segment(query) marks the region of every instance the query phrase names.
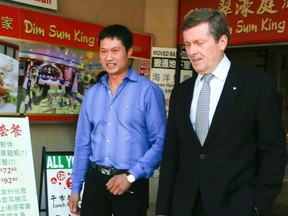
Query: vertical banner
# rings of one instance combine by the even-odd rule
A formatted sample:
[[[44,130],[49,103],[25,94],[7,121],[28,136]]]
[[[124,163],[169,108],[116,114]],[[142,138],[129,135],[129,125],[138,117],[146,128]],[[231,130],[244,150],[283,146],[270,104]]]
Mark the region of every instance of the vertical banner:
[[[46,152],[46,150],[43,146],[42,161],[42,177],[41,181],[40,204],[40,210],[41,216],[72,216],[69,210],[68,203],[70,197],[72,185],[71,176],[74,154],[73,152]]]
[[[17,215],[22,216],[35,216],[39,215],[37,195],[33,160],[31,144],[29,124],[28,117],[0,117],[0,145],[1,149],[0,154],[0,206],[0,215],[3,216]]]

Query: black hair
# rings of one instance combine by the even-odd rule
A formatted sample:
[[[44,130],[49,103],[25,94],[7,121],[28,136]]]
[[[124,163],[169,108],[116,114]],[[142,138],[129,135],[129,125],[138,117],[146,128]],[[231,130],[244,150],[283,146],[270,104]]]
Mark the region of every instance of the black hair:
[[[126,51],[128,52],[129,49],[133,47],[133,35],[131,31],[125,26],[119,24],[115,24],[106,27],[101,31],[98,37],[98,47],[100,47],[100,43],[103,39],[108,38],[112,38],[110,39],[116,38],[120,40],[125,47]]]

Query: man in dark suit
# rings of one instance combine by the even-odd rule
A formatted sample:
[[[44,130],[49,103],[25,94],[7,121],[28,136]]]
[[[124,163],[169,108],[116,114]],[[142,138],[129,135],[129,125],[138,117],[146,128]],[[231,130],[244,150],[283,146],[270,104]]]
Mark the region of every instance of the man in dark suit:
[[[238,65],[228,59],[224,53],[230,37],[228,24],[224,13],[217,10],[204,8],[190,12],[185,18],[182,26],[184,42],[188,56],[194,69],[199,74],[182,83],[172,91],[170,102],[170,107],[162,161],[157,199],[156,215],[179,216],[242,216],[265,215],[281,188],[287,160],[287,154],[285,142],[285,131],[281,119],[281,111],[277,91],[273,83],[273,79],[266,73],[256,69]],[[208,84],[208,90],[201,90],[206,76],[210,74],[214,75]],[[200,102],[203,91],[207,93],[209,101],[200,108]],[[200,115],[208,107],[206,115],[207,119],[203,122]],[[205,133],[205,121],[208,125],[209,131]]]

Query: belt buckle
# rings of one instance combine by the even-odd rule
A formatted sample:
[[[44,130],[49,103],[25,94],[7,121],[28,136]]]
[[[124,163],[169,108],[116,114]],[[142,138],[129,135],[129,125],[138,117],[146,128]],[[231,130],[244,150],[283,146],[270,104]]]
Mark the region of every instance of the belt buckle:
[[[107,168],[101,167],[101,173],[105,175],[111,175],[111,169]]]

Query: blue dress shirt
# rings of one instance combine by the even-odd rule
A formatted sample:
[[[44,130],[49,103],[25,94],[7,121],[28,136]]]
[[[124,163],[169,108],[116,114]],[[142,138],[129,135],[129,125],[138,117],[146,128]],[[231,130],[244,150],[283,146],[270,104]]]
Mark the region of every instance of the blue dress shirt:
[[[149,178],[160,164],[162,158],[162,154],[166,124],[166,120],[165,101],[163,92],[156,84],[144,77],[139,76],[131,67],[123,81],[119,86],[115,95],[113,96],[109,88],[107,80],[108,74],[104,75],[99,82],[92,87],[86,92],[82,103],[77,126],[72,177],[72,193],[80,193],[82,189],[82,184],[85,179],[86,173],[90,163],[94,162],[99,165],[127,170],[137,178]]]

